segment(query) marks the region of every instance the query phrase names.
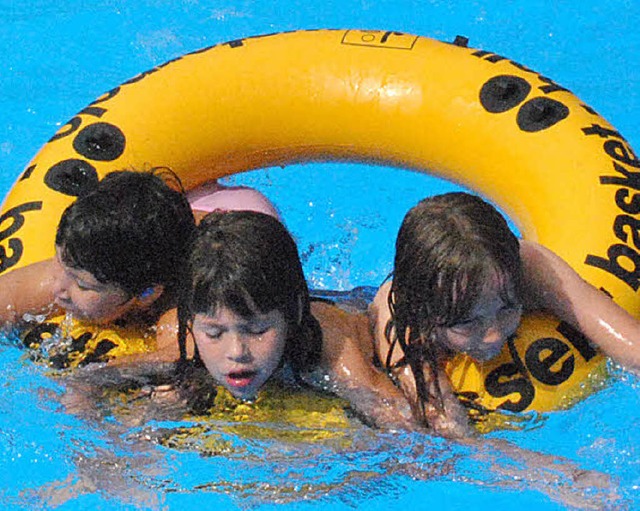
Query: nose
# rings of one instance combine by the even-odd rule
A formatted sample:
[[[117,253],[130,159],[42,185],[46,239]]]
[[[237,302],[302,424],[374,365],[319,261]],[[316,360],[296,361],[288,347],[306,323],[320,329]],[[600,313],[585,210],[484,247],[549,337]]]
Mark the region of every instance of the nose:
[[[252,357],[248,342],[247,343],[243,336],[237,333],[230,333],[231,338],[228,347],[227,356],[231,361],[246,363],[251,361]]]
[[[64,272],[58,272],[55,278],[53,289],[55,298],[64,301],[68,301],[70,297],[68,292],[69,286],[69,280]]]
[[[501,314],[499,313],[495,316],[485,319],[484,328],[483,343],[488,344],[493,344],[499,342],[503,343],[516,332],[521,318],[521,309],[515,309],[505,314]]]
[[[506,339],[508,336],[504,330],[497,322],[491,322],[485,326],[485,329],[482,341],[484,345],[485,344],[489,344],[493,345]]]

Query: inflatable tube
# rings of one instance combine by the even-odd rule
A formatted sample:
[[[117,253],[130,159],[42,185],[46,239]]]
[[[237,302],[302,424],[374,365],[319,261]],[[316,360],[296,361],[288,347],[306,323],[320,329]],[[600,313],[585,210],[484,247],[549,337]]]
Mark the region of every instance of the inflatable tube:
[[[103,362],[117,357],[153,351],[157,348],[154,329],[140,326],[132,327],[122,327],[113,325],[108,328],[79,321],[69,316],[60,316],[44,321],[26,329],[22,334],[22,341],[25,347],[29,349],[30,358],[58,370],[82,366],[96,362]]]
[[[186,418],[192,425],[184,427],[155,430],[156,441],[165,447],[185,451],[195,452],[207,456],[223,453],[246,454],[231,438],[239,436],[246,439],[301,443],[322,443],[326,442],[348,448],[352,442],[349,434],[353,431],[354,424],[345,410],[349,404],[344,400],[308,389],[297,389],[293,394],[290,384],[285,387],[270,381],[260,392],[258,398],[250,403],[235,398],[223,387],[217,387],[213,404],[205,416],[190,416]],[[107,402],[116,416],[120,413],[130,415],[135,408],[146,405],[145,400],[139,398],[140,391],[135,392],[117,390]]]
[[[5,199],[0,220],[0,272],[5,272],[50,257],[54,250],[54,233],[61,212],[81,190],[114,169],[168,166],[175,171],[188,189],[223,176],[261,167],[313,161],[342,161],[375,163],[432,173],[468,187],[500,206],[517,224],[525,238],[539,242],[559,254],[589,282],[602,289],[633,314],[639,313],[640,259],[640,163],[622,135],[591,108],[550,79],[497,54],[466,47],[462,39],[450,44],[398,32],[346,30],[319,30],[277,34],[237,40],[188,54],[141,74],[101,96],[63,126],[34,158]],[[494,366],[478,367],[466,360],[458,361],[450,369],[456,389],[482,406],[515,410],[550,410],[566,405],[565,396],[581,395],[588,375],[601,369],[604,360],[577,333],[549,318],[527,318],[519,332],[515,350],[506,350]]]

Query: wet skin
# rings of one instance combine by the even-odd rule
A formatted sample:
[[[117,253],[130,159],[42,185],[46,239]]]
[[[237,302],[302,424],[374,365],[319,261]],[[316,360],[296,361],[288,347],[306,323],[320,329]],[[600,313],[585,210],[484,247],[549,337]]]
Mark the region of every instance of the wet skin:
[[[522,317],[522,306],[516,297],[503,299],[504,295],[497,284],[488,286],[478,298],[475,305],[464,319],[450,326],[437,328],[436,332],[437,340],[444,346],[456,352],[464,352],[474,359],[481,362],[487,361],[495,357],[499,354],[507,340],[515,333]]]
[[[193,334],[202,360],[209,372],[218,383],[226,388],[236,397],[248,400],[253,398],[278,367],[282,358],[286,342],[287,326],[283,313],[275,310],[265,314],[257,314],[249,318],[244,318],[225,307],[221,307],[212,315],[196,313],[193,324]]]
[[[124,316],[136,306],[135,299],[120,287],[114,284],[100,282],[89,272],[66,265],[60,258],[60,252],[56,246],[54,286],[55,303],[66,311],[79,319],[87,320],[99,324],[106,324]]]

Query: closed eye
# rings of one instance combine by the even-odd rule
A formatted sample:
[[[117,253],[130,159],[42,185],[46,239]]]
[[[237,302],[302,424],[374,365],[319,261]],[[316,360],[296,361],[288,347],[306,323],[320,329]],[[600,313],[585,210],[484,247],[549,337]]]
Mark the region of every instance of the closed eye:
[[[476,326],[480,320],[478,319],[480,318],[468,318],[470,319],[463,320],[456,323],[450,326],[449,328],[455,330],[465,330],[470,329]]]
[[[213,340],[217,340],[218,339],[222,336],[223,332],[224,331],[216,329],[214,330],[206,330],[204,333],[206,337]]]
[[[74,270],[65,269],[65,274],[74,281],[76,286],[81,290],[86,291],[93,291],[100,292],[102,289],[102,285],[99,283],[94,283],[87,281],[82,275],[78,275]]]
[[[271,327],[271,325],[269,324],[256,324],[252,325],[248,325],[246,328],[246,332],[251,335],[262,335],[266,333]]]
[[[72,275],[73,280],[74,280],[76,285],[80,290],[85,291],[95,291],[97,292],[101,291],[101,287],[98,285],[90,283],[77,276]]]
[[[99,291],[96,287],[86,283],[81,280],[76,280],[76,284],[79,289],[85,291]]]
[[[509,304],[504,306],[497,312],[502,315],[514,314],[518,314],[522,312],[522,305],[518,304]]]

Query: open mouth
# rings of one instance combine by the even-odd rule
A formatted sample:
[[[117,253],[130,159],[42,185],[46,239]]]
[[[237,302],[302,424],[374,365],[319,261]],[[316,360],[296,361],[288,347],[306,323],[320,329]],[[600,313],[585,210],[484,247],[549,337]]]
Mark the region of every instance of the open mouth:
[[[239,371],[235,372],[227,373],[226,379],[228,384],[234,387],[238,388],[242,388],[247,386],[251,384],[257,375],[257,371]]]

